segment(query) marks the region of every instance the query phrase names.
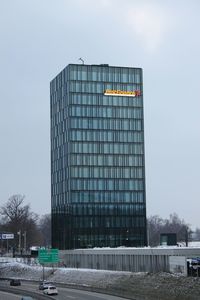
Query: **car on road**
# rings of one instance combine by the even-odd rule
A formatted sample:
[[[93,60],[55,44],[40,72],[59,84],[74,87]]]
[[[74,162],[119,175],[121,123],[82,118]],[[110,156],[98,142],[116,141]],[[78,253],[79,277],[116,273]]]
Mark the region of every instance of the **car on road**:
[[[20,286],[21,285],[21,281],[18,279],[11,279],[10,282],[10,286]]]
[[[49,286],[49,285],[53,285],[52,282],[44,281],[42,282],[40,282],[39,285],[39,290],[43,290]]]
[[[21,300],[33,300],[33,298],[29,296],[22,296]]]
[[[58,295],[58,292],[56,286],[52,285],[49,285],[48,287],[43,290],[43,293],[47,295]]]

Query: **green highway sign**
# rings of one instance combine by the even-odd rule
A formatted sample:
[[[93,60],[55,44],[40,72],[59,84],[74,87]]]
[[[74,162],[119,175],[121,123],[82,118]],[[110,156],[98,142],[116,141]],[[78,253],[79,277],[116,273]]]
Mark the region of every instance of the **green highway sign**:
[[[48,263],[57,263],[59,261],[58,254],[58,249],[40,249],[38,254],[39,261],[41,264]]]

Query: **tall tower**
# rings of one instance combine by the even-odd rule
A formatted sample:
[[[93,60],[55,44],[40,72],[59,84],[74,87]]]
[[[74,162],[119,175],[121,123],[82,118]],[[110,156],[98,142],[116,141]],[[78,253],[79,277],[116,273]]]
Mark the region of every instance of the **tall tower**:
[[[61,249],[67,249],[91,247],[143,246],[147,245],[146,226],[145,168],[144,149],[143,91],[142,68],[116,67],[105,65],[70,64],[52,80],[50,86],[51,110],[51,196],[52,218],[52,246]]]

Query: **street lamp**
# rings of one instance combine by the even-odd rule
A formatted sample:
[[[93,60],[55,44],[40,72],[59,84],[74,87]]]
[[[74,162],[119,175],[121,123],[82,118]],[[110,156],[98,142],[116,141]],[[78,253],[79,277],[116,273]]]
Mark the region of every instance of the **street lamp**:
[[[20,230],[16,233],[20,236],[19,237],[18,250],[20,254],[21,246],[21,230]]]
[[[24,250],[26,254],[26,232],[25,230],[23,234],[24,240]]]

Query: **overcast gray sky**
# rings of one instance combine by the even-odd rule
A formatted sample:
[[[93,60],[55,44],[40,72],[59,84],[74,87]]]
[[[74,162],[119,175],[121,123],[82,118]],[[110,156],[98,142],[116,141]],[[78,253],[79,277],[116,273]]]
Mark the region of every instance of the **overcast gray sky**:
[[[50,212],[50,150],[49,83],[68,63],[79,63],[78,58],[82,57],[86,64],[106,63],[118,66],[142,67],[144,74],[145,133],[147,204],[147,216],[158,214],[164,218],[175,212],[194,227],[200,227],[199,208],[200,193],[199,189],[200,151],[200,103],[199,99],[200,89],[200,0],[168,0],[164,1],[136,0],[0,0],[0,120],[1,145],[0,150],[0,205],[4,204],[12,194],[21,194],[26,196],[25,201],[30,204],[33,211],[41,215]]]

